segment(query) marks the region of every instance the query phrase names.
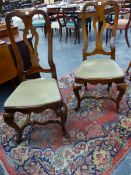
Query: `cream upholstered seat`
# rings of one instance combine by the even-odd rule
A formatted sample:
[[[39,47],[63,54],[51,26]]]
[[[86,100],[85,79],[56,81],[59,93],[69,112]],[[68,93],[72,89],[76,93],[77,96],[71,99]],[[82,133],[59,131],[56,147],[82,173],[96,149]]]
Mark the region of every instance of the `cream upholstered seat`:
[[[75,77],[77,78],[88,79],[102,79],[107,78],[105,79],[120,78],[124,76],[124,75],[123,71],[121,69],[114,60],[103,58],[101,59],[89,59],[82,62],[82,63],[75,73]]]
[[[7,100],[4,105],[4,107],[19,107],[23,108],[36,107],[41,105],[45,105],[53,102],[57,102],[61,100],[60,90],[59,92],[58,87],[56,80],[54,79],[44,79],[38,78],[40,79],[29,80],[22,82],[10,96]]]

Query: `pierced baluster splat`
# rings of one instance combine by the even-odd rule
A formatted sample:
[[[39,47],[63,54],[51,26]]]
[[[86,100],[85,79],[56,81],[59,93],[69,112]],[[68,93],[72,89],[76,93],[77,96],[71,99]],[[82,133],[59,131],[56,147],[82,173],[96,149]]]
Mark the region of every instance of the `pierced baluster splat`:
[[[103,45],[103,31],[105,30],[106,24],[106,20],[104,14],[104,7],[100,5],[101,6],[97,6],[96,11],[96,16],[94,18],[93,24],[94,30],[96,34],[96,49],[99,51],[103,50],[102,43]],[[98,25],[98,29],[97,27]]]
[[[12,46],[15,51],[15,53],[19,69],[19,78],[22,79],[24,78],[25,80],[24,75],[29,75],[40,72],[44,73],[51,73],[52,75],[52,77],[56,78],[55,67],[52,57],[52,36],[51,25],[48,17],[44,11],[40,10],[21,10],[17,10],[14,12],[10,14],[12,15],[7,16],[7,19],[5,20],[9,21],[9,23],[7,23],[7,29],[8,27],[10,37],[13,44],[12,45]],[[36,15],[41,16],[44,18],[42,19],[46,21],[46,26],[48,33],[48,63],[49,67],[48,68],[44,68],[40,66],[39,62],[38,53],[37,49],[38,49],[39,36],[37,32],[35,27],[33,25],[33,17]],[[21,56],[18,48],[17,47],[14,39],[12,33],[10,26],[10,22],[11,18],[13,17],[16,16],[20,18],[23,22],[25,27],[24,26],[23,33],[23,40],[27,48],[28,48],[31,60],[31,66],[28,70],[24,70],[23,67],[22,57]],[[28,39],[29,34],[31,38],[32,36],[32,41],[31,43]]]
[[[24,29],[23,34],[23,39],[25,43],[29,50],[30,54],[31,62],[32,66],[30,70],[26,71],[27,72],[29,73],[30,72],[35,68],[35,69],[39,67],[40,68],[39,62],[37,49],[38,45],[39,39],[38,33],[36,32],[36,28],[33,27],[31,22],[31,26],[27,27],[29,28]],[[30,43],[28,39],[28,36],[29,34],[32,38],[32,43]]]
[[[112,40],[115,37],[117,24],[118,14],[117,15],[118,7],[118,6],[113,5],[108,1],[104,3],[104,4],[100,2],[94,3],[89,3],[85,5],[83,9],[82,22],[82,26],[84,38],[83,58],[83,60],[86,60],[86,57],[89,56],[96,54],[99,54],[112,55],[112,59],[114,57],[113,52],[114,52],[112,48],[111,47],[111,51],[108,52],[104,50],[103,45],[103,40],[104,32],[106,28],[106,15],[107,15],[109,10],[107,9],[110,9],[110,14],[113,10],[115,14],[114,25],[112,35]],[[86,25],[85,21],[88,16],[88,13],[92,13],[88,11],[89,8],[90,10],[92,6],[94,10],[93,25],[95,37],[95,47],[93,51],[89,52],[88,49],[89,41],[88,31],[86,29]]]

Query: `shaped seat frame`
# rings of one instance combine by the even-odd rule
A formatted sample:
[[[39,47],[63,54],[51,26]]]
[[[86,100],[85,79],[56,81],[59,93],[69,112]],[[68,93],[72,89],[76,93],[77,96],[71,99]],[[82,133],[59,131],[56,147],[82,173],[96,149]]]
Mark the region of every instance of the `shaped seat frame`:
[[[92,56],[97,54],[106,55],[110,56],[111,57],[106,59],[112,59],[115,63],[115,46],[114,44],[117,26],[119,8],[117,2],[113,1],[108,1],[106,2],[95,2],[97,3],[90,2],[86,3],[84,7],[83,6],[82,17],[82,26],[84,43],[83,52],[83,63],[86,59],[88,64],[88,56]],[[87,78],[77,77],[75,72],[75,81],[73,86],[73,90],[77,100],[77,105],[75,109],[75,110],[79,110],[80,109],[81,101],[86,98],[90,98],[99,99],[105,98],[113,100],[116,104],[116,110],[117,108],[118,110],[120,101],[124,94],[126,89],[126,84],[124,80],[124,73],[122,74],[123,76],[121,77],[109,77],[107,78],[103,76],[104,77],[99,79],[97,75],[90,79],[88,74]],[[85,86],[85,90],[87,90],[87,83],[90,83],[94,85],[99,84],[104,85],[108,84],[108,90],[109,90],[113,82],[114,83],[118,86],[117,87],[118,94],[116,98],[111,97],[99,96],[101,97],[92,96],[88,96],[84,95],[86,94],[85,92],[83,97],[79,94],[83,84]],[[88,32],[86,29],[86,19],[88,16],[88,12],[87,8],[90,6],[93,6],[95,10],[93,23],[93,27],[96,35],[95,49],[89,53],[88,49],[88,45],[91,43],[88,43]],[[115,16],[114,23],[112,30],[112,33],[110,43],[110,51],[105,51],[103,47],[103,33],[106,27],[106,22],[105,15],[106,15],[112,11],[114,11]],[[104,7],[109,7],[110,5],[110,11],[109,8],[104,9],[106,8]],[[119,69],[121,67],[117,66],[118,70]],[[94,75],[95,73],[95,66],[94,68]],[[99,63],[97,66],[99,67]],[[112,69],[109,70],[113,71]],[[98,23],[98,28],[97,26]]]
[[[36,10],[25,11],[27,10],[17,10],[13,12],[12,12],[6,16],[6,23],[13,50],[15,54],[17,62],[17,66],[18,76],[20,81],[25,81],[27,75],[31,75],[34,73],[42,72],[43,73],[50,73],[53,79],[57,81],[56,69],[55,65],[53,61],[52,48],[52,36],[51,25],[49,19],[47,15],[44,11],[34,9]],[[57,123],[61,125],[63,133],[65,137],[69,137],[69,136],[65,128],[65,125],[67,117],[67,107],[62,98],[61,93],[60,94],[61,98],[60,100],[42,105],[30,106],[21,106],[13,107],[6,105],[4,107],[5,112],[3,116],[4,118],[5,123],[9,125],[10,127],[14,128],[18,135],[17,143],[20,143],[22,140],[22,131],[26,126],[31,125],[37,124],[44,125],[50,123]],[[39,38],[38,34],[32,24],[32,19],[34,15],[42,15],[45,20],[48,34],[48,63],[49,67],[48,68],[44,68],[39,65],[39,62],[37,50]],[[15,42],[13,34],[11,28],[11,18],[15,16],[21,18],[25,26],[25,28],[23,31],[23,39],[26,45],[29,50],[31,59],[32,66],[31,68],[27,70],[23,70],[23,66],[21,54],[20,53]],[[37,121],[31,121],[30,118],[32,112],[37,113],[43,112],[43,111],[47,109],[51,109],[55,112],[57,117],[60,117],[60,119],[46,121],[42,123]],[[14,113],[18,111],[27,115],[27,119],[23,125],[22,126],[18,126],[14,119]],[[29,30],[32,35],[33,39],[34,39],[33,46],[30,44],[27,38],[29,32]],[[60,93],[59,87],[58,90]],[[20,85],[18,87],[22,85],[20,83]],[[43,88],[43,92],[44,94],[44,90]],[[26,80],[29,81],[31,80]]]

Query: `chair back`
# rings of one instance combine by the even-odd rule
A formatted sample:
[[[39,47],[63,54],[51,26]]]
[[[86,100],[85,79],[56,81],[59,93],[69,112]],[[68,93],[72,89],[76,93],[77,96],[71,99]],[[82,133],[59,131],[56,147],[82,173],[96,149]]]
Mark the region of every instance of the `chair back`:
[[[115,52],[114,41],[116,33],[117,26],[118,20],[118,16],[119,8],[117,2],[113,1],[110,1],[102,2],[99,1],[95,3],[93,2],[89,2],[84,5],[82,12],[82,26],[84,43],[83,52],[83,60],[86,60],[88,56],[99,54],[110,55],[112,59],[115,59]],[[106,28],[106,16],[110,13],[111,13],[114,12],[114,21],[112,31],[111,41],[110,44],[111,44],[110,51],[105,51],[105,49],[103,47],[103,34]],[[92,10],[93,12],[93,26],[95,34],[95,47],[93,51],[89,52],[88,43],[89,38],[87,29],[86,28],[86,18],[92,15]]]
[[[26,77],[27,76],[37,73],[43,72],[44,73],[51,73],[51,74],[53,78],[57,78],[56,75],[56,70],[55,65],[53,61],[52,54],[52,36],[51,25],[49,19],[47,15],[43,10],[39,10],[35,9],[36,10],[17,10],[8,14],[6,17],[6,24],[9,36],[14,53],[16,57],[17,65],[18,76],[20,80],[24,80]],[[35,15],[41,15],[44,19],[46,24],[46,28],[48,33],[48,48],[47,52],[48,62],[48,68],[44,68],[40,66],[39,61],[37,47],[38,49],[39,36],[37,32],[35,27],[33,27],[32,23],[34,14]],[[11,23],[12,19],[15,15],[16,16],[20,18],[23,22],[25,26],[25,29],[24,27],[22,38],[25,44],[29,51],[30,55],[31,66],[28,70],[24,70],[23,60],[20,52],[15,41],[15,39],[11,29]],[[29,42],[28,37],[29,37],[29,33],[30,34],[32,38],[32,42]]]

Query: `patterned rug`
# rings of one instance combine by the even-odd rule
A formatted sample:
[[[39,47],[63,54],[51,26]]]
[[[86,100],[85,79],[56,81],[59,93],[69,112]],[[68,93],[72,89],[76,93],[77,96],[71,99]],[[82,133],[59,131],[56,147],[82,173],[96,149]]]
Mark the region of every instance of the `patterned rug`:
[[[2,146],[1,144],[0,147],[0,175],[16,175],[17,173],[16,174],[17,171],[12,167],[14,166],[10,165],[9,160],[8,162],[6,154]]]
[[[129,81],[127,81],[128,86],[125,96],[121,102],[120,109],[118,113],[115,112],[115,104],[109,100],[99,100],[87,99],[83,100],[80,110],[75,113],[76,100],[72,90],[73,75],[67,75],[58,82],[64,99],[68,107],[68,118],[66,126],[67,130],[70,135],[70,139],[65,139],[62,135],[61,127],[56,124],[51,124],[44,126],[28,126],[23,132],[23,142],[19,145],[16,144],[16,134],[14,130],[6,125],[3,120],[2,114],[0,114],[0,138],[1,146],[4,151],[2,154],[6,155],[7,162],[18,172],[15,174],[24,175],[106,175],[110,174],[116,165],[126,154],[131,146],[131,86]],[[51,111],[48,110],[40,114],[32,114],[32,120],[37,120],[42,121],[51,118],[55,118],[55,114]],[[102,94],[106,95],[107,91],[107,86],[95,86],[89,85],[88,90],[91,94],[96,95]],[[15,113],[15,119],[20,125],[26,119],[21,113]],[[113,88],[112,93],[115,93],[115,88]]]

